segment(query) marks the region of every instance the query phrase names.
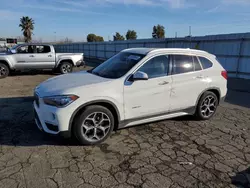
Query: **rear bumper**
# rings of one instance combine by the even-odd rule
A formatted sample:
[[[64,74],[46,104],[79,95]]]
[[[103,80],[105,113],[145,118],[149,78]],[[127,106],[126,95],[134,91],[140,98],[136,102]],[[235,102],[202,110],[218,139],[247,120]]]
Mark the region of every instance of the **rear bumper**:
[[[226,102],[225,101],[226,96],[220,98],[220,103]]]
[[[85,61],[83,60],[76,62],[76,66],[78,67],[83,66],[85,66]]]
[[[220,102],[225,102],[226,97],[221,97],[220,100]]]

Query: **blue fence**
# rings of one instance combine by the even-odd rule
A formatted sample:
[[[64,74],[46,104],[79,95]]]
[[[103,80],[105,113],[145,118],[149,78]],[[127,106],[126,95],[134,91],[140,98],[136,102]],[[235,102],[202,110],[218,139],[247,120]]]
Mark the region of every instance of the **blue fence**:
[[[122,41],[102,42],[84,43],[80,43],[60,44],[55,46],[57,52],[63,52],[68,53],[72,52],[77,53],[79,52],[84,54],[85,57],[90,58],[101,59],[105,60],[124,49],[129,48],[141,47],[156,48],[194,48],[207,51],[208,52],[216,55],[222,65],[228,72],[230,77],[234,77],[250,79],[250,33],[244,33],[240,34],[235,34],[215,35],[199,37],[172,38],[160,39],[143,39]]]

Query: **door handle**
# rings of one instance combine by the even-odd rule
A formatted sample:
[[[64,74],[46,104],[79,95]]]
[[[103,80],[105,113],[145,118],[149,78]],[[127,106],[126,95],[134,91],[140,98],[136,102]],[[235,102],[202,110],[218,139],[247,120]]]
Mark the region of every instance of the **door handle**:
[[[34,55],[30,55],[29,57],[36,57]]]
[[[170,83],[168,81],[164,81],[158,84],[161,85],[166,85]]]
[[[52,57],[52,55],[48,55],[48,57]]]

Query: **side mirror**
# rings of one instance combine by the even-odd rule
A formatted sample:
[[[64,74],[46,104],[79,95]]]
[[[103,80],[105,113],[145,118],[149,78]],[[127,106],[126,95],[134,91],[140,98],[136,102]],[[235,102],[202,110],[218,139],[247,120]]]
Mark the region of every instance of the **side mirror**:
[[[142,80],[148,80],[148,75],[144,72],[139,71],[137,72],[133,75],[132,81],[133,79],[133,81]]]

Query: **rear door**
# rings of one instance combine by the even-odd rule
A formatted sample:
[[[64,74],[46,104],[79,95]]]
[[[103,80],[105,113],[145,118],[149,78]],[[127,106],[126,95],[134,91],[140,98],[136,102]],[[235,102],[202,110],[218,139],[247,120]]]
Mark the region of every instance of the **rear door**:
[[[34,67],[34,68],[43,69],[49,69],[54,68],[55,64],[55,53],[53,53],[50,47],[51,46],[45,45],[36,45],[34,55],[35,55],[33,63]]]
[[[171,93],[170,98],[171,103],[170,106],[170,111],[176,111],[190,108],[195,106],[198,98],[203,91],[208,87],[209,83],[209,79],[208,79],[204,76],[202,68],[196,56],[186,55],[173,55],[171,56],[172,62],[172,78],[173,80]]]

